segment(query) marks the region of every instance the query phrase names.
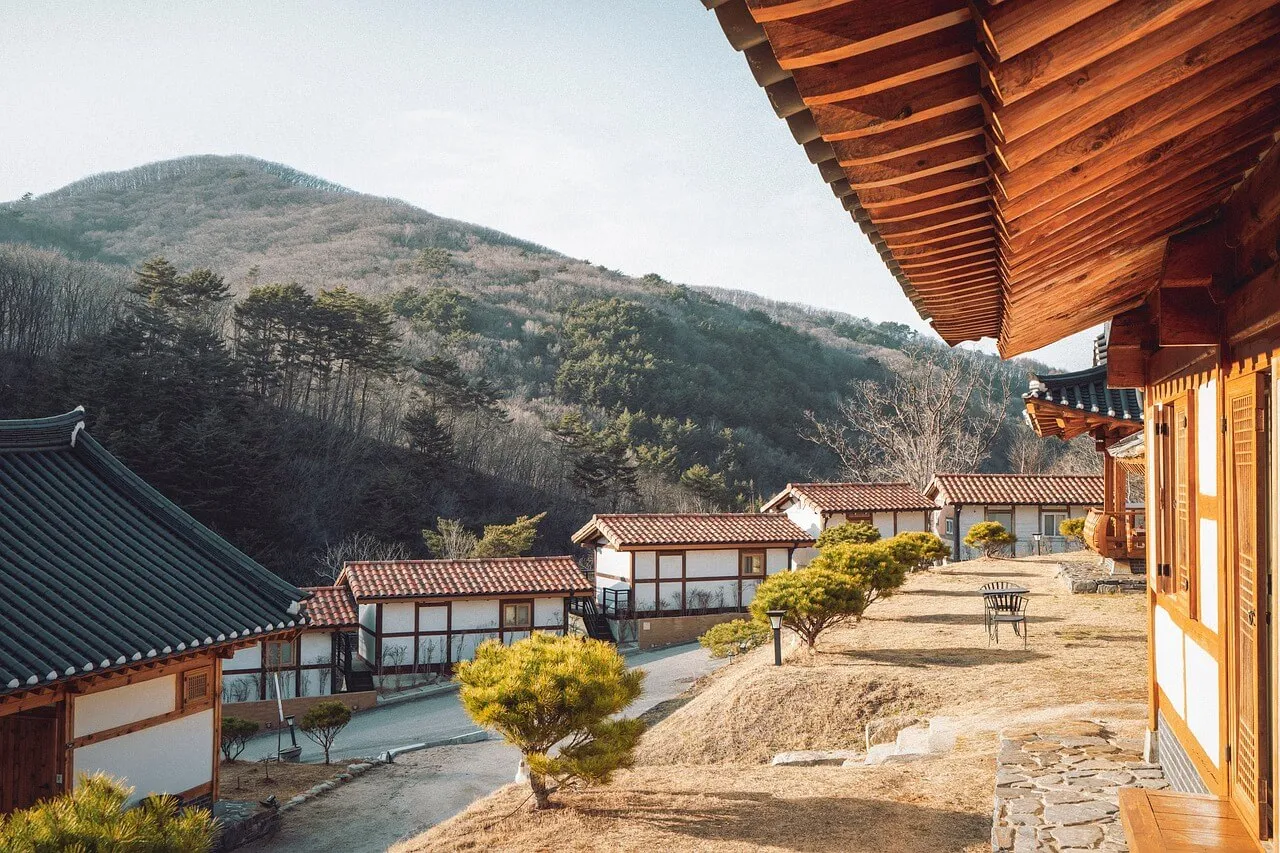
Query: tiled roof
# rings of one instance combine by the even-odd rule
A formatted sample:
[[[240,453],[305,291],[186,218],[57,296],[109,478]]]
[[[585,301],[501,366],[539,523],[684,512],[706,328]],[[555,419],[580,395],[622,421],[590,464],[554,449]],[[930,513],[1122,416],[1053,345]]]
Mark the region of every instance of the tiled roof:
[[[958,474],[937,474],[926,494],[937,495],[940,488],[949,503],[988,505],[1032,504],[1102,506],[1104,492],[1103,477],[1084,475]]]
[[[813,543],[812,537],[783,514],[771,513],[684,513],[680,514],[616,514],[596,515],[574,535],[573,540],[581,544],[603,537],[615,548],[654,546],[779,543],[805,545]]]
[[[318,628],[333,628],[354,627],[358,626],[358,612],[350,590],[346,585],[321,587],[308,587],[303,590],[312,593],[312,597],[306,600],[304,607],[309,627]]]
[[[1143,423],[1143,405],[1141,391],[1134,389],[1113,389],[1107,385],[1107,365],[1103,363],[1087,369],[1070,373],[1035,375],[1030,384],[1030,390],[1023,395],[1023,399],[1037,399],[1067,407],[1112,418]]]
[[[905,483],[872,483],[832,482],[828,483],[791,483],[781,492],[769,500],[761,509],[768,511],[777,508],[790,497],[803,499],[821,512],[853,512],[931,510],[937,507],[912,485]]]
[[[482,595],[580,593],[594,589],[571,556],[440,560],[347,562],[338,580],[339,584],[348,583],[355,599],[460,597]]]
[[[304,593],[275,576],[183,512],[115,459],[85,431],[82,409],[58,417],[0,422],[0,593],[4,623],[0,636],[0,693],[64,680],[77,675],[121,668],[140,661],[159,660],[292,627],[301,622],[300,603]]]

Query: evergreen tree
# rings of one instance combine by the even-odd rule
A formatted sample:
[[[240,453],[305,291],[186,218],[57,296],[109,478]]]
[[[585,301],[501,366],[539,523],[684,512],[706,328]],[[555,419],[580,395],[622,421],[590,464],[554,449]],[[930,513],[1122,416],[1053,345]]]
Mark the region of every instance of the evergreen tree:
[[[596,431],[576,412],[564,416],[551,427],[566,449],[571,462],[570,482],[594,500],[609,499],[611,511],[616,511],[625,500],[635,500],[637,493],[637,463],[624,438],[611,429]]]

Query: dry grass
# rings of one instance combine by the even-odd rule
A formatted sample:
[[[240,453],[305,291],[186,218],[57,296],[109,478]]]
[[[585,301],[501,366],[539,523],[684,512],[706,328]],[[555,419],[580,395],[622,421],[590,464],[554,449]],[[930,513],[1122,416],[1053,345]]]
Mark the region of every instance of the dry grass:
[[[242,800],[263,800],[274,794],[281,803],[318,783],[332,778],[346,769],[342,764],[331,765],[296,763],[273,763],[266,767],[262,762],[240,761],[232,762],[222,761],[220,765],[220,793],[223,798]]]
[[[543,814],[528,811],[525,788],[510,785],[455,818],[394,849],[398,853],[431,850],[669,849],[724,850],[977,851],[989,848],[993,758],[1001,728],[1028,723],[1098,720],[1126,735],[1140,733],[1145,713],[1145,616],[1142,596],[1071,596],[1053,577],[1057,561],[1028,559],[1019,561],[975,561],[912,577],[901,594],[877,605],[863,623],[826,636],[814,655],[792,648],[784,668],[771,667],[771,649],[763,649],[703,681],[696,695],[645,735],[634,770],[619,774],[608,787],[560,794],[564,807]],[[763,763],[782,749],[858,747],[866,720],[903,711],[952,718],[962,733],[954,753],[935,760],[870,768],[772,768]],[[1032,589],[1030,650],[1010,635],[999,647],[988,648],[975,588],[996,577],[1017,581]]]

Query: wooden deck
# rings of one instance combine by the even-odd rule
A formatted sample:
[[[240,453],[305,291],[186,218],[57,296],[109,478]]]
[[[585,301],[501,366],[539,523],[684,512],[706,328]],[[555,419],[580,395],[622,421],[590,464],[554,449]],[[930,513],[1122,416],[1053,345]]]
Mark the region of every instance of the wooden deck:
[[[1136,788],[1122,788],[1119,792],[1120,812],[1131,853],[1182,853],[1216,851],[1223,853],[1256,853],[1264,849],[1251,836],[1228,801],[1219,797],[1185,794]]]

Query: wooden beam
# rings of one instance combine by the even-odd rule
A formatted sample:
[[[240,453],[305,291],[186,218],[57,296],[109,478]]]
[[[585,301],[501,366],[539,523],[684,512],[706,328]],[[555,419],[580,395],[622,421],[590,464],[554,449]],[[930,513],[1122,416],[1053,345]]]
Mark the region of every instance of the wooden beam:
[[[1225,308],[1225,324],[1230,342],[1236,344],[1263,333],[1272,332],[1280,323],[1280,264],[1274,266],[1256,276],[1229,296]]]
[[[862,206],[870,212],[873,219],[877,216],[877,210],[882,206],[923,200],[978,186],[985,187],[990,179],[990,174],[985,161],[953,170],[919,178],[903,183],[872,187],[864,187],[857,190]]]
[[[956,171],[968,166],[985,165],[987,150],[985,138],[979,137],[952,143],[936,148],[874,163],[848,167],[849,182],[857,190],[870,189],[903,184],[914,180]]]
[[[974,32],[972,23],[967,23],[931,32],[906,42],[822,65],[796,69],[792,72],[797,86],[810,106],[839,102],[901,87],[975,65],[978,59],[974,49]]]
[[[959,112],[941,116],[881,133],[844,140],[830,141],[840,165],[848,167],[865,165],[895,159],[964,140],[983,136],[985,128],[982,108],[975,106]]]
[[[1095,104],[1114,92],[1126,90],[1141,98],[1152,91],[1138,85],[1125,85],[1156,69],[1185,62],[1196,63],[1195,53],[1199,46],[1233,28],[1242,48],[1266,36],[1255,37],[1252,33],[1265,31],[1280,15],[1272,0],[1218,0],[1209,13],[1183,16],[1161,31],[1158,38],[1143,39],[1117,50],[1074,72],[1056,80],[1030,95],[1000,108],[995,118],[1003,140],[1013,142],[1045,124],[1078,109],[1087,109],[1099,117],[1083,122],[1090,125],[1102,117]]]
[[[1042,42],[1113,4],[1117,0],[1026,0],[1018,3],[1008,3],[989,7],[982,12],[978,21],[980,33],[993,55],[1002,60],[1006,60]]]
[[[831,142],[853,139],[898,128],[952,114],[968,108],[981,106],[982,100],[979,90],[979,75],[974,67],[964,67],[940,75],[888,89],[833,102],[815,102],[806,98],[815,123],[824,139]]]
[[[923,258],[953,253],[959,250],[982,246],[990,246],[994,250],[995,236],[990,226],[972,229],[971,232],[944,239],[933,240],[916,245],[894,247],[894,255],[900,262],[909,259]]]
[[[1158,332],[1151,306],[1144,304],[1114,317],[1111,322],[1108,338],[1108,355],[1115,348],[1149,351],[1155,349],[1158,343]]]
[[[781,67],[790,70],[823,64],[895,45],[970,20],[970,10],[966,0],[851,0],[838,6],[791,18],[761,22]]]
[[[965,208],[978,201],[990,207],[991,197],[984,181],[964,189],[920,199],[908,199],[897,202],[886,202],[876,207],[875,220],[879,227],[887,223],[914,222],[918,218]]]
[[[1208,289],[1227,259],[1220,223],[1212,223],[1168,238],[1160,283],[1161,289],[1192,287]]]
[[[1280,146],[1273,145],[1262,160],[1235,191],[1224,207],[1222,216],[1224,237],[1234,249],[1231,266],[1234,281],[1240,281],[1265,270],[1277,262],[1277,242],[1280,237]]]
[[[964,237],[971,237],[976,234],[994,235],[994,225],[988,216],[980,220],[961,223],[954,227],[933,231],[926,234],[899,236],[891,238],[886,238],[886,245],[893,250],[921,247],[928,247],[937,245],[942,242]]]
[[[1217,345],[1220,340],[1220,330],[1221,308],[1213,299],[1208,289],[1203,287],[1159,290],[1156,301],[1158,340],[1160,347],[1195,347]]]
[[[888,240],[894,237],[910,237],[940,232],[945,229],[976,221],[989,220],[992,214],[992,210],[988,200],[980,198],[941,213],[929,213],[906,220],[881,218],[877,223],[878,230]]]
[[[1208,6],[1211,0],[1120,0],[1009,60],[1000,62],[989,70],[989,84],[1003,105],[1012,103],[1107,55],[1136,42],[1181,18]]]
[[[1146,369],[1147,353],[1137,349],[1123,348],[1114,352],[1108,350],[1107,369],[1107,383],[1109,387],[1118,389],[1131,388],[1144,388],[1146,383]]]

